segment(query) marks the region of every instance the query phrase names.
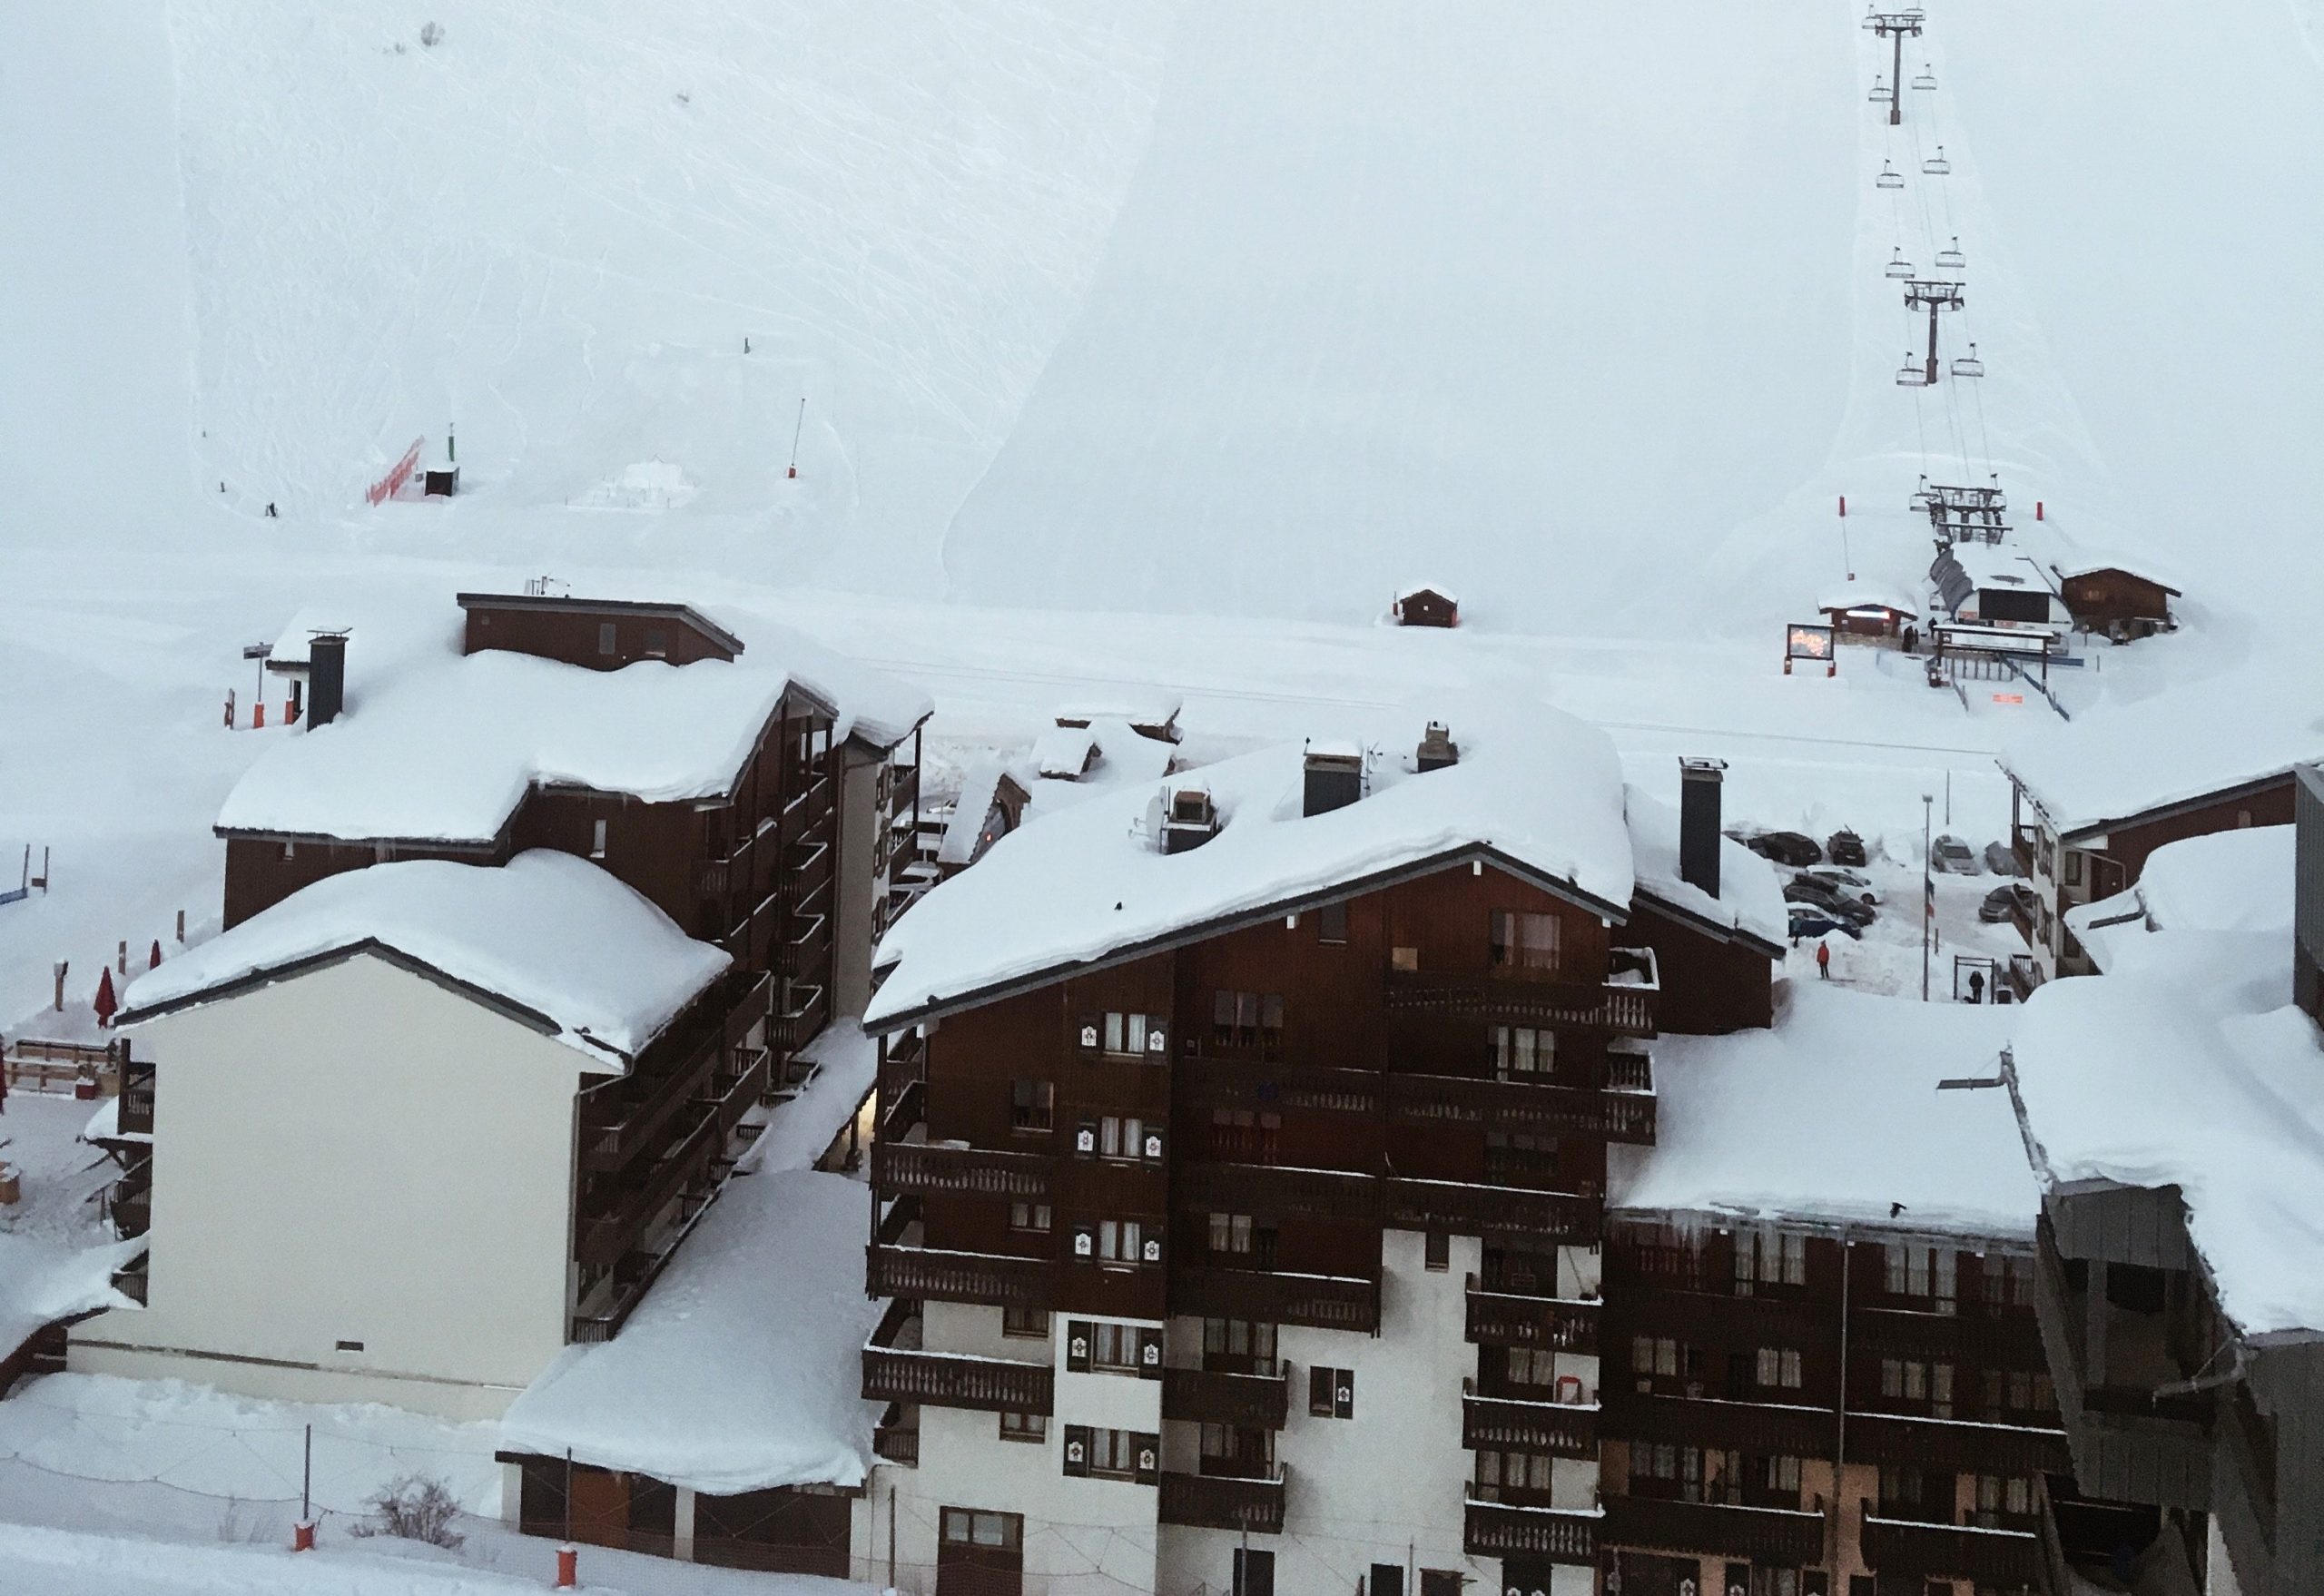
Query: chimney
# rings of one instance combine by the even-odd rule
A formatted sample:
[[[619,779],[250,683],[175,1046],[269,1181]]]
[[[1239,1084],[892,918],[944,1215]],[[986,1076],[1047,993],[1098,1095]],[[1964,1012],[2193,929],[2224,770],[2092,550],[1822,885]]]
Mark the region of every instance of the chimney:
[[[1213,797],[1206,787],[1199,785],[1172,788],[1167,791],[1163,829],[1163,849],[1168,855],[1189,851],[1214,838],[1220,829]]]
[[[1720,893],[1721,788],[1726,763],[1718,759],[1680,757],[1681,781],[1679,834],[1679,872],[1681,879],[1717,898]]]
[[[1416,754],[1416,767],[1419,772],[1424,773],[1457,764],[1459,756],[1459,747],[1451,738],[1448,726],[1443,723],[1431,721],[1427,724]]]
[[[1364,757],[1360,748],[1351,743],[1309,743],[1305,758],[1303,816],[1312,817],[1354,803],[1362,797]]]
[[[310,730],[328,724],[338,716],[343,706],[347,632],[319,632],[311,635],[310,647],[308,725]]]

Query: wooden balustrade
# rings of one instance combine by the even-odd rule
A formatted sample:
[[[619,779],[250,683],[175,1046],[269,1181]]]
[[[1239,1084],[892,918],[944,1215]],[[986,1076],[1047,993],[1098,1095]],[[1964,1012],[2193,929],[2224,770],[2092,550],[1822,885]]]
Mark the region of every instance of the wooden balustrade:
[[[1860,1550],[1865,1562],[1884,1581],[1892,1579],[1970,1581],[1980,1586],[2030,1587],[2040,1582],[2042,1560],[2037,1534],[2031,1531],[1992,1530],[1880,1517],[1869,1500],[1860,1502]]]
[[[868,1248],[867,1288],[874,1296],[901,1296],[992,1305],[1048,1309],[1052,1305],[1056,1264],[1048,1259],[912,1247],[892,1243],[875,1243]]]
[[[1567,1565],[1594,1565],[1602,1516],[1595,1511],[1521,1506],[1480,1500],[1472,1494],[1465,1505],[1463,1550],[1472,1556],[1531,1556]]]
[[[1177,1168],[1173,1196],[1177,1206],[1192,1209],[1377,1223],[1380,1205],[1379,1182],[1369,1175],[1347,1171],[1231,1163],[1187,1163]]]
[[[996,1151],[970,1147],[880,1142],[872,1149],[872,1182],[883,1197],[932,1193],[1046,1201],[1052,1190],[1051,1158],[1038,1154]]]
[[[1280,1374],[1272,1376],[1169,1367],[1165,1370],[1161,1409],[1166,1419],[1226,1424],[1242,1428],[1279,1430],[1285,1426],[1289,1410],[1287,1374]]]
[[[1263,1533],[1279,1533],[1284,1528],[1286,1484],[1280,1469],[1273,1479],[1259,1479],[1166,1473],[1161,1476],[1157,1516],[1161,1523]]]
[[[1472,1381],[1463,1381],[1462,1445],[1471,1451],[1512,1451],[1569,1458],[1596,1457],[1598,1405],[1509,1399],[1479,1394]]]
[[[1438,1230],[1467,1235],[1502,1232],[1521,1233],[1536,1243],[1584,1244],[1597,1240],[1602,1227],[1602,1206],[1598,1199],[1575,1194],[1470,1183],[1390,1177],[1386,1182],[1384,1223],[1395,1228]]]
[[[1492,1132],[1561,1137],[1584,1137],[1637,1145],[1652,1145],[1655,1134],[1657,1100],[1649,1094],[1600,1091],[1552,1080],[1480,1079],[1399,1073],[1387,1076],[1391,1120],[1428,1125],[1455,1125]]]
[[[1390,973],[1385,1003],[1390,1010],[1419,1011],[1485,1021],[1602,1030],[1615,1035],[1650,1037],[1656,1034],[1658,989],[1651,984],[1605,983],[1521,975],[1413,971]]]
[[[1171,1276],[1170,1303],[1173,1313],[1334,1329],[1377,1331],[1380,1313],[1380,1283],[1374,1279],[1220,1268],[1196,1265],[1182,1266]]]
[[[1600,1305],[1596,1301],[1571,1301],[1485,1289],[1475,1274],[1467,1276],[1466,1340],[1480,1345],[1542,1348],[1594,1355],[1598,1350]]]
[[[1048,1364],[872,1345],[864,1348],[861,1394],[867,1400],[924,1404],[978,1411],[1049,1414],[1054,1412],[1054,1370]]]
[[[1794,1567],[1823,1562],[1827,1524],[1820,1496],[1814,1510],[1618,1496],[1604,1501],[1603,1540],[1622,1546],[1748,1559]]]

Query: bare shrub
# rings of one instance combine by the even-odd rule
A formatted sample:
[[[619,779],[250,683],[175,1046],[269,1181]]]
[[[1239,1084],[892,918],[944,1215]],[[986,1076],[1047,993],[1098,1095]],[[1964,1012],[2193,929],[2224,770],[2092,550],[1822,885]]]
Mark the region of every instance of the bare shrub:
[[[443,1480],[414,1473],[396,1480],[374,1495],[367,1504],[379,1522],[355,1527],[350,1532],[359,1537],[383,1535],[413,1540],[449,1550],[461,1547],[466,1538],[452,1528],[461,1509]]]

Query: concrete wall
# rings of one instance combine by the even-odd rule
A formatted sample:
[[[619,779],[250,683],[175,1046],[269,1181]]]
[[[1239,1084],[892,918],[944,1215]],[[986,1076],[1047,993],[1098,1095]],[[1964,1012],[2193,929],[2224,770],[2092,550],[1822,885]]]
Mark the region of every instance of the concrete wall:
[[[585,1061],[579,1054],[439,984],[368,954],[148,1023],[139,1041],[158,1061],[149,1307],[108,1313],[74,1328],[69,1366],[77,1371],[192,1379],[258,1397],[384,1403],[457,1418],[494,1417],[566,1345],[576,1096]]]
[[[881,854],[885,835],[878,790],[882,761],[867,755],[850,744],[839,753],[838,842],[834,882],[832,1014],[862,1014],[871,992],[871,961],[873,946],[873,909],[887,891]]]

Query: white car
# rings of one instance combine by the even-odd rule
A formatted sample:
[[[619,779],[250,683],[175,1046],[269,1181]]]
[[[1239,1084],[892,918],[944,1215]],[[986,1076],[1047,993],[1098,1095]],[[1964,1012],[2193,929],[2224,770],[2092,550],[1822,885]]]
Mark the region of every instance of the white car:
[[[1883,900],[1867,877],[1855,870],[1827,864],[1805,868],[1797,872],[1798,876],[1820,882],[1866,904],[1878,904]]]

